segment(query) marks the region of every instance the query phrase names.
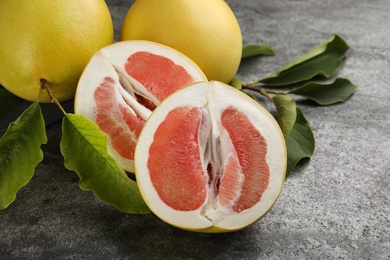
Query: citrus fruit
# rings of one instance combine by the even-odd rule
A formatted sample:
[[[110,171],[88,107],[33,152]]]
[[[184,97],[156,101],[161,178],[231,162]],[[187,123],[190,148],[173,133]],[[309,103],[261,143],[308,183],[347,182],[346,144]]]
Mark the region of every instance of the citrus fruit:
[[[14,94],[26,100],[34,101],[47,102],[51,101],[47,93],[40,94],[42,82],[48,85],[54,97],[61,101],[73,98],[79,78],[85,66],[94,53],[96,51],[113,42],[113,26],[109,10],[104,0],[69,0],[65,1],[55,0],[43,0],[37,1],[21,0],[17,1],[11,0],[1,0],[0,8],[0,84]]]
[[[205,74],[208,79],[220,81],[228,83],[234,76],[239,66],[242,53],[242,38],[239,24],[234,14],[228,5],[222,0],[167,0],[163,1],[159,0],[137,0],[129,9],[124,19],[120,33],[120,40],[148,40],[160,43],[171,47],[183,53],[197,64]]]
[[[185,229],[203,232],[227,232],[241,229],[253,223],[265,214],[275,202],[281,191],[285,175],[286,163],[286,149],[282,132],[274,118],[259,104],[243,93],[221,82],[211,81],[197,83],[176,92],[163,101],[153,112],[143,128],[138,140],[135,153],[135,170],[137,182],[142,195],[149,208],[161,219],[172,225]]]
[[[170,48],[156,43],[145,41],[124,41],[112,44],[95,53],[83,72],[78,85],[75,100],[75,113],[84,115],[93,121],[99,126],[100,130],[108,135],[110,153],[116,160],[119,166],[130,173],[134,171],[133,159],[135,146],[140,132],[152,111],[168,96],[175,91],[183,87],[207,79],[197,65],[180,53]]]

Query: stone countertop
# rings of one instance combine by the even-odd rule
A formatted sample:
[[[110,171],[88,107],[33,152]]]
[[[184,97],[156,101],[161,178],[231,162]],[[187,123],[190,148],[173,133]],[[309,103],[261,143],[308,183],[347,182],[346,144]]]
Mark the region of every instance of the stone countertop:
[[[313,158],[297,166],[285,184],[279,200],[267,215],[251,227],[238,232],[223,234],[204,234],[188,232],[169,226],[153,215],[137,215],[125,214],[100,201],[90,192],[83,191],[79,188],[77,175],[64,167],[59,148],[61,135],[60,122],[47,128],[48,144],[43,146],[45,158],[38,166],[30,183],[19,191],[16,201],[0,213],[0,259],[7,259],[254,259],[390,259],[390,177],[390,44],[390,0],[304,0],[261,0],[227,0],[239,20],[245,45],[252,43],[268,43],[276,52],[276,56],[246,59],[241,65],[237,76],[245,82],[251,82],[266,76],[325,40],[335,32],[343,37],[351,47],[346,60],[337,76],[349,78],[359,89],[347,102],[337,105],[321,107],[305,102],[298,103],[303,110],[313,129],[316,140],[316,148]],[[122,18],[133,1],[108,0],[112,12],[117,40]],[[260,98],[259,102],[268,102]]]

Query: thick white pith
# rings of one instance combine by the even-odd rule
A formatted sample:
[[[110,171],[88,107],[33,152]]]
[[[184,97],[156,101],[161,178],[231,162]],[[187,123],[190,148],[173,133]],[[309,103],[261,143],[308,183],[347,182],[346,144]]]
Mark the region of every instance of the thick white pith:
[[[273,118],[267,111],[245,95],[221,83],[215,82],[199,83],[179,91],[171,96],[155,110],[146,124],[140,137],[139,143],[136,149],[136,168],[137,180],[145,200],[154,213],[167,222],[173,225],[189,229],[202,229],[214,226],[224,229],[231,230],[242,228],[250,224],[266,213],[273,204],[280,193],[284,177],[286,162],[286,154],[284,140],[277,124]],[[153,134],[164,119],[169,111],[179,106],[191,106],[201,108],[203,112],[203,119],[205,123],[200,132],[200,153],[205,176],[210,179],[210,169],[213,168],[214,178],[209,184],[208,195],[203,205],[194,211],[179,211],[173,209],[162,202],[154,188],[148,173],[147,160],[150,146],[153,141]],[[221,111],[232,105],[239,110],[244,112],[266,140],[268,145],[267,154],[267,161],[270,171],[270,177],[269,184],[260,201],[251,208],[238,213],[231,210],[231,206],[236,202],[232,200],[230,206],[221,206],[218,200],[218,192],[212,187],[217,187],[218,178],[222,178],[221,173],[227,158],[235,153],[227,134],[221,126],[219,120]],[[238,187],[237,194],[241,193]]]

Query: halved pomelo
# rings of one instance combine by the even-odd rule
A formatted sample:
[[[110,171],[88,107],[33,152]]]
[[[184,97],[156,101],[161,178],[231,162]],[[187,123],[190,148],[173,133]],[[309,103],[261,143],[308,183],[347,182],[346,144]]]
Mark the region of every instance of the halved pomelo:
[[[258,103],[243,93],[223,83],[212,81],[197,83],[176,92],[163,101],[151,115],[142,130],[135,152],[135,165],[137,182],[146,203],[155,214],[167,223],[185,229],[206,232],[221,232],[241,229],[255,222],[271,208],[281,191],[284,180],[287,159],[285,143],[282,132],[272,115]]]
[[[147,119],[156,106],[170,94],[181,88],[206,79],[203,73],[190,59],[173,49],[156,43],[145,41],[124,41],[113,44],[98,51],[92,58],[86,67],[79,81],[75,99],[75,113],[84,115],[96,123],[102,131],[108,135],[110,153],[116,160],[119,166],[127,171],[134,172],[133,158],[135,146],[140,132]]]

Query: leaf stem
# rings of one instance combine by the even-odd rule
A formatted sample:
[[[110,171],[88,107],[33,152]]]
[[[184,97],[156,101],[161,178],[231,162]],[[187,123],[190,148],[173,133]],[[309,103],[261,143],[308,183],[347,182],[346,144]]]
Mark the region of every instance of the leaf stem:
[[[48,83],[45,79],[41,79],[41,89],[45,89],[48,94],[50,98],[50,102],[56,104],[57,106],[62,112],[65,116],[67,114],[63,107],[61,105],[59,101],[53,96],[51,91],[48,85]]]
[[[268,98],[272,101],[272,98],[270,94],[287,94],[286,92],[273,90],[263,88],[259,87],[254,87],[252,83],[247,83],[249,84],[244,84],[242,85],[242,89],[246,89],[254,91],[259,93],[264,96]]]
[[[261,94],[269,99],[273,102],[273,99],[271,95],[269,95],[269,94],[266,90],[262,89],[260,91]]]

